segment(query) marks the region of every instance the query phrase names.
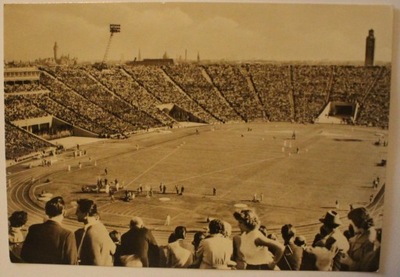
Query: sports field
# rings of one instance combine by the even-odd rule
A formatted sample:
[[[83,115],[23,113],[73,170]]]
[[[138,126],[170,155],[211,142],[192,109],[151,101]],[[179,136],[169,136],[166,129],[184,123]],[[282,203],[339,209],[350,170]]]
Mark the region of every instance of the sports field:
[[[80,198],[91,198],[97,201],[103,222],[111,229],[126,229],[131,217],[137,215],[143,218],[146,225],[157,233],[161,244],[166,243],[167,234],[179,225],[187,226],[189,231],[201,230],[207,226],[206,217],[220,218],[231,223],[235,232],[237,225],[232,214],[238,207],[246,205],[255,209],[268,229],[276,232],[283,224],[290,223],[296,226],[313,225],[305,235],[309,237],[318,229],[318,220],[329,209],[336,209],[335,201],[339,202],[339,214],[346,217],[350,204],[355,206],[368,204],[371,194],[378,192],[372,188],[372,181],[379,176],[381,184],[385,182],[385,168],[376,164],[387,157],[387,147],[373,145],[378,140],[387,140],[387,130],[340,125],[304,125],[285,123],[268,123],[260,122],[245,124],[207,125],[187,128],[157,131],[135,135],[125,140],[103,140],[80,146],[80,150],[86,150],[86,155],[74,158],[72,149],[57,157],[57,161],[51,167],[18,165],[7,169],[12,185],[8,190],[9,214],[18,209],[26,209],[29,214],[29,224],[40,221],[45,213],[41,209],[43,203],[34,198],[43,190],[64,197],[69,204],[70,212],[66,224],[72,229],[76,229],[73,202]],[[107,178],[110,183],[117,178],[124,189],[115,194],[115,203],[104,193],[81,193],[82,185],[96,184],[98,178]],[[125,189],[136,190],[141,185],[144,191],[129,202],[122,201]],[[184,187],[183,195],[176,194],[175,185]],[[160,182],[167,187],[165,195],[159,191]],[[164,226],[168,213],[171,217],[171,226]],[[153,189],[153,197],[146,197],[146,189]],[[294,131],[297,138],[291,139]],[[212,194],[216,187],[216,196]]]

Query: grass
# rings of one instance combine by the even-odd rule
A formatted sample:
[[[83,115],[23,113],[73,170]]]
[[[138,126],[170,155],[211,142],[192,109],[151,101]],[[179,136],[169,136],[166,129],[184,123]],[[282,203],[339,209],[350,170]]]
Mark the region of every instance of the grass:
[[[222,218],[236,227],[236,223],[232,215],[236,208],[234,204],[244,204],[257,210],[263,224],[269,228],[277,230],[285,223],[299,225],[315,222],[330,209],[335,208],[335,200],[340,202],[340,215],[345,216],[350,204],[361,205],[368,203],[370,195],[374,192],[371,188],[372,181],[378,176],[385,183],[385,167],[379,167],[375,164],[386,157],[387,147],[373,145],[381,135],[387,136],[387,131],[371,128],[335,125],[301,125],[285,123],[249,123],[197,127],[200,133],[196,135],[196,128],[175,129],[170,132],[159,132],[136,135],[127,140],[117,141],[103,141],[80,146],[88,152],[86,157],[73,158],[71,151],[60,158],[54,167],[44,168],[51,182],[42,187],[56,195],[63,195],[69,204],[79,198],[90,198],[97,201],[103,222],[113,226],[127,226],[130,217],[134,215],[141,216],[149,227],[156,229],[171,229],[178,225],[184,225],[191,229],[201,229],[206,227],[205,218],[210,217]],[[115,194],[116,202],[112,203],[108,195],[95,193],[85,194],[80,192],[81,185],[95,184],[99,177],[112,181],[117,178],[128,189],[135,190],[140,186],[153,188],[153,197],[139,195],[129,203],[122,201],[123,190]],[[184,186],[185,190],[182,196],[175,194],[175,185]],[[161,182],[167,186],[167,194],[159,194],[159,186]],[[165,217],[170,214],[173,226],[164,226]],[[252,202],[255,193],[258,199],[263,194],[263,202]],[[212,190],[215,186],[218,195],[212,196]],[[82,169],[77,168],[79,160],[83,164]],[[290,139],[295,130],[296,140]],[[68,164],[72,167],[70,173],[66,169]],[[170,198],[162,202],[160,198]],[[108,175],[103,172],[107,167]]]

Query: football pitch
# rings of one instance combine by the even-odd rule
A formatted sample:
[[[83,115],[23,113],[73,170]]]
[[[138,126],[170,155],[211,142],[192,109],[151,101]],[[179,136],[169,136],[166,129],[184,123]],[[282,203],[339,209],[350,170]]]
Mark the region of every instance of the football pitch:
[[[29,215],[29,224],[37,223],[44,218],[43,203],[36,198],[41,191],[63,196],[68,204],[69,214],[65,224],[74,231],[80,224],[75,221],[74,202],[80,198],[90,198],[97,202],[102,220],[109,229],[127,230],[131,216],[141,216],[147,227],[153,229],[161,244],[165,244],[169,233],[178,225],[185,225],[189,231],[204,230],[207,226],[206,218],[220,218],[232,224],[234,231],[238,230],[236,222],[232,215],[235,210],[244,207],[255,209],[262,222],[268,229],[278,233],[283,224],[291,223],[296,226],[313,226],[304,235],[309,238],[318,230],[318,219],[330,209],[337,209],[342,218],[346,216],[350,205],[356,206],[369,204],[370,196],[378,192],[372,188],[372,181],[379,176],[381,185],[385,182],[385,167],[376,165],[387,157],[387,147],[374,145],[378,140],[387,141],[387,130],[355,126],[320,124],[304,125],[300,124],[256,122],[245,124],[206,125],[202,126],[164,130],[138,134],[124,140],[101,140],[88,144],[80,145],[80,150],[86,151],[86,155],[74,157],[71,149],[58,156],[56,162],[51,167],[18,165],[6,169],[12,186],[8,190],[8,200],[9,214],[18,209],[26,209]],[[81,193],[82,186],[96,184],[97,180],[106,178],[110,183],[117,179],[124,188],[116,193],[114,202],[106,193]],[[128,202],[124,201],[125,190],[137,191],[140,186],[144,189]],[[183,195],[177,194],[176,187],[184,187]],[[164,225],[168,214],[171,218],[171,226]],[[166,186],[165,194],[160,189],[160,184]]]

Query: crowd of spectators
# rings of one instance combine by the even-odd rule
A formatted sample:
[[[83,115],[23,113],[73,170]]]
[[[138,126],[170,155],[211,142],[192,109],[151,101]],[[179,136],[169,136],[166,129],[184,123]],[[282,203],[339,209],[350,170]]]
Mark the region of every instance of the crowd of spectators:
[[[389,67],[382,67],[381,72],[370,92],[367,97],[365,97],[361,105],[357,120],[357,124],[369,126],[376,126],[386,128],[388,128],[389,116],[389,110],[390,88],[391,71]]]
[[[268,119],[271,121],[285,121],[287,122],[292,120],[292,106],[290,96],[291,89],[290,86],[290,74],[289,67],[284,65],[262,64],[248,64],[247,69],[251,77],[256,90],[264,105]]]
[[[6,95],[4,100],[5,108],[5,119],[9,121],[23,120],[33,118],[44,117],[49,115],[48,113],[32,104],[24,95],[19,95],[9,94]]]
[[[335,66],[333,72],[333,80],[332,87],[330,91],[329,101],[336,101],[349,102],[353,103],[356,101],[361,102],[367,91],[368,87],[377,77],[379,73],[380,67],[349,66]]]
[[[90,101],[81,95],[75,92],[75,91],[59,80],[48,74],[44,73],[41,76],[41,83],[50,90],[49,97],[54,101],[81,115],[85,118],[92,122],[94,122],[103,127],[105,131],[110,130],[110,132],[115,133],[127,131],[133,131],[136,129],[132,125],[122,120],[111,113],[105,110],[101,107]]]
[[[38,82],[40,81],[33,81],[29,82],[25,81],[26,82],[6,82],[4,85],[4,92],[6,93],[25,92],[30,92],[44,90],[45,88]]]
[[[263,117],[263,108],[257,97],[255,92],[251,90],[252,87],[248,85],[248,80],[241,70],[240,65],[220,64],[208,65],[204,66],[213,83],[216,87],[235,110],[238,111],[241,116],[245,121],[252,120]]]
[[[207,65],[185,64],[162,66],[116,66],[100,71],[93,66],[43,67],[40,82],[5,82],[5,119],[10,122],[52,115],[63,120],[69,124],[97,134],[102,137],[118,134],[124,134],[161,126],[171,126],[175,120],[157,106],[171,102],[206,123],[254,120],[258,118],[267,118],[271,121],[313,122],[329,101],[359,104],[356,121],[352,123],[368,126],[388,127],[391,70],[389,66],[362,67],[358,66],[328,66],[261,64],[253,64],[217,64]]]
[[[217,120],[204,110],[197,102],[192,100],[185,92],[181,90],[168,79],[163,70],[158,66],[135,66],[133,67],[125,66],[124,69],[129,74],[150,93],[154,95],[154,97],[158,99],[160,103],[173,103],[186,110],[191,112],[197,117],[202,120],[209,123],[215,123]]]
[[[322,66],[293,65],[291,68],[292,79],[295,120],[299,122],[312,122],[320,114],[327,103],[329,90],[332,76],[332,71],[330,67]]]
[[[196,65],[186,64],[178,64],[180,65],[163,66],[162,68],[170,78],[198,104],[205,110],[221,121],[224,122],[240,120],[240,117],[234,109],[228,105],[225,99],[219,95],[216,89],[204,75],[201,67]]]
[[[99,70],[93,67],[85,67],[85,70],[111,91],[138,109],[139,112],[143,111],[150,115],[155,116],[164,125],[168,126],[172,124],[172,120],[158,109],[157,106],[162,103],[151,94],[150,94],[122,69],[118,67],[110,67],[106,70]],[[151,126],[152,122],[147,123]]]
[[[84,225],[73,233],[62,226],[66,207],[63,198],[58,196],[51,199],[45,204],[45,212],[47,216],[43,223],[31,225],[27,233],[23,231],[27,220],[27,213],[23,211],[16,211],[9,217],[9,250],[11,261],[17,263],[38,263],[109,266],[188,268],[236,270],[276,270],[343,271],[375,272],[379,269],[381,229],[374,227],[374,220],[365,207],[351,208],[347,215],[349,226],[345,231],[341,217],[336,210],[329,210],[319,219],[321,225],[312,242],[308,243],[303,235],[297,233],[295,227],[290,224],[284,224],[279,235],[270,235],[253,209],[245,209],[233,212],[232,217],[237,223],[238,231],[232,232],[232,226],[228,221],[216,218],[210,220],[206,231],[197,231],[191,243],[187,238],[187,230],[185,226],[177,226],[168,238],[168,245],[159,245],[151,230],[147,228],[140,217],[134,216],[129,222],[129,230],[122,234],[116,230],[109,231],[101,221],[96,203],[89,199],[77,200],[76,219]]]
[[[19,128],[6,121],[5,126],[5,138],[6,160],[15,160],[26,155],[28,155],[34,152],[37,152],[47,148],[53,146],[52,144],[40,139],[26,131]]]
[[[123,100],[119,97],[107,89],[97,81],[95,80],[86,72],[85,67],[67,67],[61,69],[57,67],[54,71],[56,78],[79,94],[96,105],[114,116],[119,118],[124,122],[126,122],[125,131],[135,131],[152,127],[155,127],[163,125],[159,121]]]

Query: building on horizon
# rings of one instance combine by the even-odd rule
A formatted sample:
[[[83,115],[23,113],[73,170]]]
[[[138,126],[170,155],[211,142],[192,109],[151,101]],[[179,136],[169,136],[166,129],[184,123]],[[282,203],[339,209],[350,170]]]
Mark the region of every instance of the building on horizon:
[[[369,33],[366,39],[366,43],[365,62],[365,66],[373,66],[374,64],[374,59],[375,43],[374,30],[370,28]]]

